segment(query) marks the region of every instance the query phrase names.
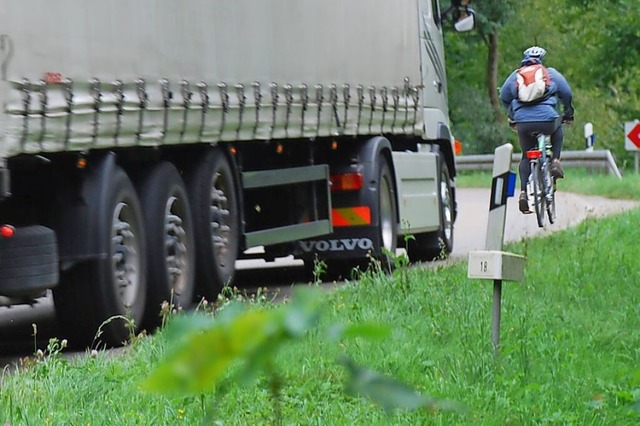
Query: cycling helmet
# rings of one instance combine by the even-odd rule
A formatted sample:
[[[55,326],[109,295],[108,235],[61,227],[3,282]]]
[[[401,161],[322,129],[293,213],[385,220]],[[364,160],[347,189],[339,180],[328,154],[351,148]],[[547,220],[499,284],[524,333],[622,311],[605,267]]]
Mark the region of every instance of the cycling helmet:
[[[547,51],[543,48],[538,46],[532,46],[524,51],[523,53],[524,57],[525,60],[532,59],[537,59],[541,61],[544,56],[545,56],[546,52]]]

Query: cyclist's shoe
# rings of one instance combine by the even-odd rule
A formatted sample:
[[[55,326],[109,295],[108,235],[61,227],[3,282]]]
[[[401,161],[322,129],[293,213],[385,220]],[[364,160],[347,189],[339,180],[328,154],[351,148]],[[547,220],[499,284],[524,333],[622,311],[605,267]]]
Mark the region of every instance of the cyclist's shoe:
[[[554,159],[551,164],[550,167],[550,174],[556,179],[560,179],[564,178],[564,172],[558,159]]]
[[[529,208],[528,197],[526,193],[527,192],[522,191],[519,197],[519,210],[524,214],[528,214],[532,213]]]

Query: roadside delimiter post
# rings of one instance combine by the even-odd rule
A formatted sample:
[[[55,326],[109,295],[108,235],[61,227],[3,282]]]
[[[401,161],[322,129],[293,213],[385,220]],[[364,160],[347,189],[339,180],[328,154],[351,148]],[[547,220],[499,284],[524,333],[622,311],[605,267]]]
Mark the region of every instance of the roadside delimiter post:
[[[524,268],[525,260],[524,256],[501,251],[503,247],[507,198],[513,196],[515,187],[515,174],[510,172],[513,148],[512,144],[505,144],[495,149],[493,168],[493,174],[490,200],[485,249],[484,251],[473,251],[469,253],[468,277],[474,279],[488,279],[493,280],[494,284],[492,318],[492,340],[495,352],[499,352],[501,307],[502,281],[522,281],[524,277]]]
[[[589,152],[593,152],[594,148],[593,149],[595,142],[595,136],[592,123],[589,122],[584,125],[585,147],[585,151]]]

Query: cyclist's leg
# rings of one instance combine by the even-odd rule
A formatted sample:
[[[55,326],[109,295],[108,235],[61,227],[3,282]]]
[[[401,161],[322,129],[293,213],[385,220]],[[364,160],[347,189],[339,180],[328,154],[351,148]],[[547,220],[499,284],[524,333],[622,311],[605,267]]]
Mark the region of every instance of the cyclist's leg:
[[[537,122],[523,122],[517,124],[518,137],[522,153],[522,155],[519,166],[519,171],[521,191],[525,191],[527,182],[530,174],[530,166],[529,161],[526,156],[526,152],[535,147],[537,142],[535,138],[532,136],[532,132],[537,131]]]
[[[552,161],[550,169],[552,176],[557,179],[564,178],[564,172],[559,161],[560,159],[563,142],[563,128],[560,123],[551,134],[552,154]]]
[[[560,159],[563,142],[563,126],[559,124],[551,134],[552,154],[552,159]]]
[[[518,203],[520,211],[526,214],[531,213],[529,206],[526,188],[531,171],[530,170],[530,163],[526,156],[527,151],[528,151],[536,146],[536,139],[531,133],[536,130],[534,123],[527,122],[517,123],[518,134],[522,155],[519,166],[519,171],[521,191]]]

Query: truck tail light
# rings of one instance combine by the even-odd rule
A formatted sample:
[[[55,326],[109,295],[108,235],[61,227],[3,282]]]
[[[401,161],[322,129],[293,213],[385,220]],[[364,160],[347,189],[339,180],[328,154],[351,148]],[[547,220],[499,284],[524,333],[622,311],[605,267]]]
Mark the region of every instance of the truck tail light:
[[[363,177],[361,173],[345,173],[347,174],[333,175],[330,178],[332,191],[354,191],[362,189],[364,182]]]
[[[15,229],[13,226],[4,224],[6,225],[0,225],[0,235],[4,238],[12,238],[15,234]]]

